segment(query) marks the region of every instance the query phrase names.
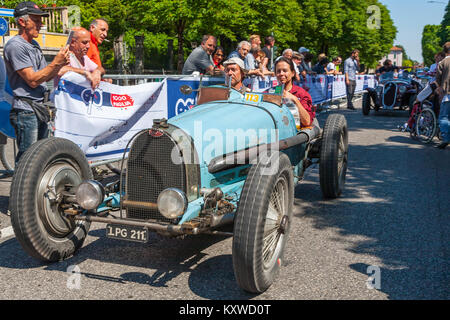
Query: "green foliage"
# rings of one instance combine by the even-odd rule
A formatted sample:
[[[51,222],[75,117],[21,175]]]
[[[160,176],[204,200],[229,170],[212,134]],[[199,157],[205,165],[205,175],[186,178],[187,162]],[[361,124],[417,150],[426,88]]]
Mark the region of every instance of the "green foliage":
[[[386,7],[376,0],[298,0],[300,6],[304,11],[304,19],[301,24],[301,30],[297,37],[300,41],[301,46],[307,47],[315,54],[324,53],[328,55],[334,55],[336,51],[345,59],[353,49],[360,49],[361,63],[373,68],[381,58],[383,56],[387,54],[392,46],[397,31]],[[372,27],[371,23],[374,16],[375,12],[368,10],[370,6],[376,6],[379,10],[379,25]]]
[[[440,26],[440,30],[438,31],[438,35],[440,39],[440,45],[443,46],[446,42],[450,41],[450,0],[449,0],[445,10],[445,13],[442,21]]]
[[[424,64],[428,66],[435,62],[434,56],[437,52],[441,51],[440,38],[438,35],[438,31],[440,30],[440,25],[426,25],[423,30],[422,37],[422,55],[424,60]]]
[[[331,57],[340,55],[345,59],[353,48],[360,49],[361,62],[367,66],[375,66],[378,60],[389,52],[396,34],[396,29],[386,7],[376,0],[197,0],[57,0],[58,6],[78,5],[81,10],[81,26],[88,28],[92,19],[101,17],[108,20],[110,29],[109,36],[110,43],[105,42],[100,47],[102,59],[106,68],[113,68],[114,60],[113,46],[115,39],[122,35],[129,54],[128,69],[132,70],[134,61],[135,35],[144,35],[144,67],[155,69],[168,68],[167,45],[169,40],[173,41],[174,52],[173,67],[179,70],[183,62],[192,50],[193,44],[199,45],[203,34],[211,34],[216,36],[220,45],[224,47],[227,54],[234,50],[239,41],[248,39],[251,34],[260,34],[262,41],[266,35],[274,35],[279,52],[288,47],[296,50],[301,46],[307,47],[316,55],[323,52]],[[380,9],[380,28],[368,28],[368,22],[373,14],[367,11],[372,4]],[[11,9],[21,0],[3,0]]]

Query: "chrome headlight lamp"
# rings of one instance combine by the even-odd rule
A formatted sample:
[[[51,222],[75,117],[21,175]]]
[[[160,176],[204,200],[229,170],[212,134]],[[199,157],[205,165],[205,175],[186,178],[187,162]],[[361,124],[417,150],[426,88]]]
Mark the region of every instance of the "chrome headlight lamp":
[[[399,92],[400,94],[404,94],[405,93],[407,89],[406,86],[399,86]]]
[[[81,183],[78,187],[76,191],[76,200],[79,205],[83,208],[87,210],[91,210],[95,209],[103,202],[105,195],[105,191],[102,185],[98,182],[94,180],[89,180]]]
[[[157,200],[157,204],[159,212],[165,217],[169,219],[173,219],[178,217],[184,214],[187,208],[188,203],[187,198],[184,192],[178,189],[174,188],[169,188],[162,191],[159,195]]]

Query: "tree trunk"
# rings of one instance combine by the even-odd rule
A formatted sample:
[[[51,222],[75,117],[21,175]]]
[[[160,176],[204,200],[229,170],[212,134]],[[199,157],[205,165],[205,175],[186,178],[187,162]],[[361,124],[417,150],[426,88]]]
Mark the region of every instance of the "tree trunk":
[[[173,39],[169,39],[168,42],[168,49],[167,53],[168,57],[168,64],[167,68],[169,71],[173,71]]]
[[[117,71],[121,74],[124,70],[124,64],[123,60],[124,56],[123,43],[123,34],[122,34],[114,40],[114,66]]]
[[[184,50],[183,52],[184,37],[185,21],[179,20],[177,24],[176,25],[177,30],[178,46],[178,54],[177,69],[177,73],[181,74],[182,72],[183,67],[184,63]]]
[[[143,73],[144,65],[144,36],[135,36],[135,64],[134,69],[135,74],[141,74]]]

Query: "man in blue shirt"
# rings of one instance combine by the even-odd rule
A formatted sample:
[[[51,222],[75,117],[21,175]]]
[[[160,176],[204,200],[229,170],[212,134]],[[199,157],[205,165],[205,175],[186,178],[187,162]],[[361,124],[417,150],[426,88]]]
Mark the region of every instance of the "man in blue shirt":
[[[351,55],[344,63],[344,70],[346,86],[347,98],[347,108],[351,110],[355,110],[352,100],[353,98],[356,86],[356,76],[359,71],[359,50],[356,49],[352,51]]]

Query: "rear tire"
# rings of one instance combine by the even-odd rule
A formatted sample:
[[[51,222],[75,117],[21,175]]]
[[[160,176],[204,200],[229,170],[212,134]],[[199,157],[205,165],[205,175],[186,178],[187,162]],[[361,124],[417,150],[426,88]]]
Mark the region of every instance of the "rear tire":
[[[92,179],[92,172],[84,155],[78,146],[69,140],[58,138],[49,138],[35,143],[24,153],[16,169],[11,186],[10,201],[11,223],[17,239],[27,253],[33,257],[45,262],[52,262],[65,259],[73,255],[82,245],[88,232],[91,223],[83,222],[75,222],[63,216],[63,210],[60,206],[61,192],[65,191],[73,193],[75,189],[83,180]]]
[[[341,193],[344,187],[348,160],[348,132],[346,118],[340,114],[333,114],[327,118],[324,128],[323,133],[320,157],[319,173],[320,179],[320,185],[324,198],[337,198]]]
[[[268,163],[262,159],[258,164],[253,165],[247,177],[241,196],[234,223],[233,248],[232,252],[234,273],[238,284],[243,290],[253,293],[261,293],[268,289],[274,281],[279,271],[289,233],[293,207],[294,191],[292,166],[286,154],[277,152],[270,154]]]

